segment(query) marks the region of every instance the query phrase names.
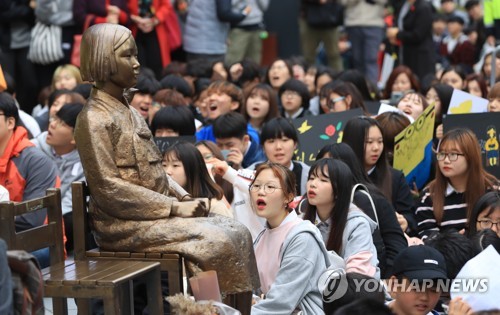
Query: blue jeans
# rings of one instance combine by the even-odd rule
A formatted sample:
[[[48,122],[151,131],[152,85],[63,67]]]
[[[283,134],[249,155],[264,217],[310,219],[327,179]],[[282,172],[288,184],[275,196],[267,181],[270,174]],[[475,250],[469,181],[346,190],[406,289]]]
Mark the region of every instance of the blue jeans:
[[[362,26],[358,27],[354,26],[355,27],[347,27],[346,29],[350,43],[351,41],[351,49],[353,56],[353,62],[355,69],[361,72],[369,80],[373,83],[377,83],[379,73],[377,61],[378,57],[379,47],[383,39],[384,31],[382,27],[374,27]]]
[[[49,248],[45,248],[38,250],[31,252],[31,254],[37,259],[41,269],[45,268],[49,266],[50,266],[50,255]]]

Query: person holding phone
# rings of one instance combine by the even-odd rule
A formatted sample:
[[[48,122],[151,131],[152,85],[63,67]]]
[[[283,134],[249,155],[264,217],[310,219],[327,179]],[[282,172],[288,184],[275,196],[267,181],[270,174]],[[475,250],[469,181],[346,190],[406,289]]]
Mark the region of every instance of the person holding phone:
[[[213,125],[213,130],[215,137],[215,141],[229,165],[235,169],[246,168],[255,163],[265,161],[266,159],[262,150],[258,142],[253,140],[249,135],[246,128],[247,122],[242,114],[234,112],[230,112],[222,115],[216,119]]]

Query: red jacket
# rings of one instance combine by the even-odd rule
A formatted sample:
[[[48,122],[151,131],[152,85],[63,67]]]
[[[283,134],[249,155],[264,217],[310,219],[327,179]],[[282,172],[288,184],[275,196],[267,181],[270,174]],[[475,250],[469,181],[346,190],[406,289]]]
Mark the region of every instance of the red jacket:
[[[60,185],[57,168],[54,162],[32,144],[27,137],[27,132],[25,128],[18,126],[14,131],[0,159],[0,185],[3,185],[9,192],[11,201],[19,202],[45,196],[47,189],[53,187],[59,187]],[[46,210],[29,213],[16,218],[16,229],[21,230],[42,225],[46,216]]]
[[[19,202],[23,201],[23,197],[26,181],[20,173],[15,162],[11,158],[18,157],[25,148],[35,146],[27,139],[27,131],[22,127],[16,128],[5,149],[4,153],[0,158],[0,182],[9,192],[10,200]]]
[[[173,8],[169,0],[153,0],[152,5],[155,15],[159,22],[155,28],[160,49],[163,67],[167,66],[171,62],[170,54],[170,50],[169,43],[166,26],[166,16],[172,12]],[[128,4],[130,13],[132,15],[139,15],[138,0],[129,0]],[[132,24],[130,28],[135,36],[137,32],[137,27],[134,23],[130,23]]]

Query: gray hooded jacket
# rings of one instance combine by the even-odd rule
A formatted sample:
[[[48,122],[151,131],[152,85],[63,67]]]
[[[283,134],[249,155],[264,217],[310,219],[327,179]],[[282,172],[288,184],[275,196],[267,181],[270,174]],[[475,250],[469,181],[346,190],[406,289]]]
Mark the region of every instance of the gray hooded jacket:
[[[252,315],[269,314],[277,315],[282,314],[291,314],[298,306],[304,315],[313,315],[324,314],[322,300],[322,294],[319,289],[318,284],[320,277],[330,265],[330,258],[324,244],[319,230],[309,221],[303,221],[292,228],[285,240],[281,248],[280,253],[281,265],[275,280],[267,294],[266,298],[253,306],[251,311]]]
[[[60,156],[56,154],[51,146],[46,143],[47,133],[49,132],[45,131],[35,138],[31,140],[35,145],[51,159],[55,162],[59,171],[61,182],[62,210],[63,215],[72,211],[72,204],[71,183],[74,181],[84,181],[85,179],[83,172],[83,169],[78,152],[76,149],[67,154]]]

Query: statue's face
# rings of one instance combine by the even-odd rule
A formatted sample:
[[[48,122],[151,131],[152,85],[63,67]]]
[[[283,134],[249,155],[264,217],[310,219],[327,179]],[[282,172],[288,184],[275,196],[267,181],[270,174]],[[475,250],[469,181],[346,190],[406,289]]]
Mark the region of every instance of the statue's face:
[[[130,88],[135,86],[139,72],[140,65],[138,61],[137,54],[137,48],[134,40],[132,36],[130,36],[125,43],[120,46],[115,52],[115,56],[117,68],[117,72],[110,76],[110,80],[120,87],[126,88]]]

